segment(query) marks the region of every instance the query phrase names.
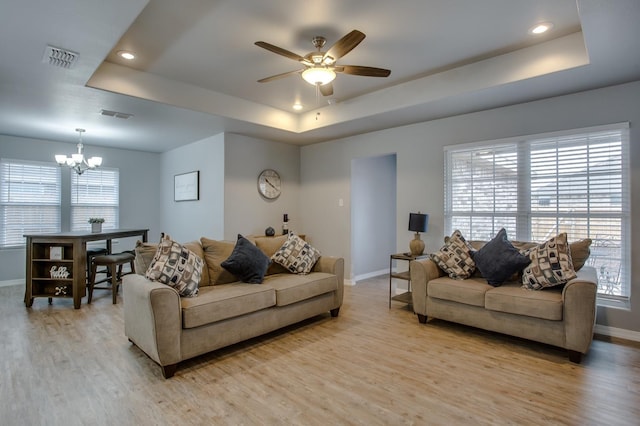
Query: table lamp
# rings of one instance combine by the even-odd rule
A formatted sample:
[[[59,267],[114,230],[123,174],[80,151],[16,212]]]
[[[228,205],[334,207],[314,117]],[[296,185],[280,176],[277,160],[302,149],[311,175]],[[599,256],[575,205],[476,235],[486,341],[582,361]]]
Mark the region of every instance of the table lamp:
[[[425,246],[424,242],[420,239],[420,232],[426,232],[428,228],[428,215],[419,213],[410,213],[408,229],[410,231],[415,232],[415,237],[410,243],[410,250],[412,255],[415,256],[422,255],[424,250]]]

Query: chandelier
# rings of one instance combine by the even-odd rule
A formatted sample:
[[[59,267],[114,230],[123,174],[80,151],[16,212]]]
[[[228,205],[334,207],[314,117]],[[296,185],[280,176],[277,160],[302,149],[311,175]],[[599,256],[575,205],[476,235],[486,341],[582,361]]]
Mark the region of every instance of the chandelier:
[[[92,170],[98,167],[102,164],[102,157],[93,157],[85,159],[83,152],[82,135],[85,131],[85,129],[79,128],[74,129],[79,133],[79,141],[77,145],[77,152],[68,157],[65,155],[55,155],[55,159],[59,166],[67,165],[71,169],[75,171],[79,176],[87,170]]]

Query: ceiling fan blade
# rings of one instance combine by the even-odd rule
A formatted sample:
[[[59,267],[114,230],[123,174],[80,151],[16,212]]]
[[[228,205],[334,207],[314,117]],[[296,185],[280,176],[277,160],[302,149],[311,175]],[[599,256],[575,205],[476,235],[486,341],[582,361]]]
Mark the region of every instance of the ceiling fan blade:
[[[262,41],[258,41],[254,43],[254,44],[272,52],[296,61],[303,63],[310,63],[305,58],[299,55],[274,45]]]
[[[390,75],[391,71],[387,69],[363,66],[343,65],[335,68],[335,72],[339,72],[347,74],[362,76],[377,77],[387,77]]]
[[[366,36],[365,34],[357,30],[353,30],[335,43],[325,54],[323,58],[323,63],[328,60],[330,64],[335,63],[338,59],[342,57],[348,53],[360,43]]]
[[[327,84],[319,86],[320,93],[324,96],[329,96],[333,95],[333,87],[332,83],[327,83]]]
[[[258,80],[259,83],[263,83],[286,77],[295,74],[301,73],[304,70],[294,70],[296,71],[291,71],[275,75]]]

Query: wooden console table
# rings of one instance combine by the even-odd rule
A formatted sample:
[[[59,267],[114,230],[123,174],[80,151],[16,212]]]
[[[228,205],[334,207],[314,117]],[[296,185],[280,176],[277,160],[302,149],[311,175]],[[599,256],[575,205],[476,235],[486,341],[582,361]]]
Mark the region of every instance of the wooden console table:
[[[53,297],[73,297],[74,309],[80,309],[81,299],[86,293],[86,242],[105,240],[109,254],[112,249],[112,240],[118,238],[141,236],[144,243],[147,241],[148,229],[116,229],[93,233],[83,231],[46,234],[33,234],[23,235],[26,239],[26,276],[24,301],[27,307],[31,307],[35,297],[48,297],[50,302]],[[52,267],[57,269],[65,268],[68,273],[67,277],[52,277]],[[51,247],[56,247],[55,254],[51,253]]]

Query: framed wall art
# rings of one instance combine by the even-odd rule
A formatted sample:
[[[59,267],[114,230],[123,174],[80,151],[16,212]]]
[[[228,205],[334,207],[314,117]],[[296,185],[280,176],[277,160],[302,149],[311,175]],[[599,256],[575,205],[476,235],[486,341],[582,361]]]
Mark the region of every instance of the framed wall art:
[[[174,201],[190,201],[199,200],[199,170],[191,172],[180,174],[174,176]]]

